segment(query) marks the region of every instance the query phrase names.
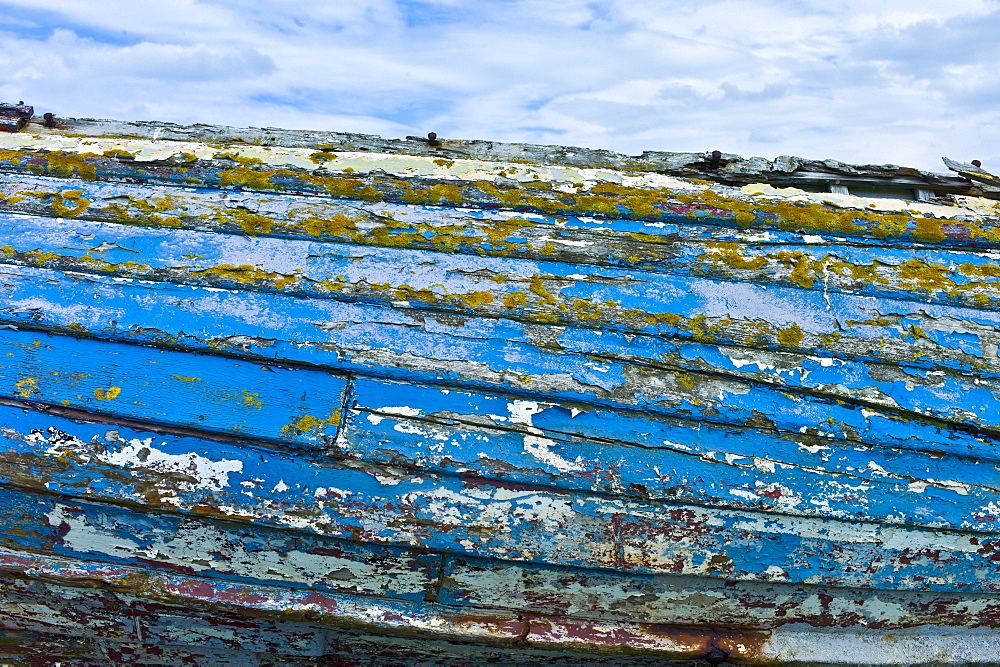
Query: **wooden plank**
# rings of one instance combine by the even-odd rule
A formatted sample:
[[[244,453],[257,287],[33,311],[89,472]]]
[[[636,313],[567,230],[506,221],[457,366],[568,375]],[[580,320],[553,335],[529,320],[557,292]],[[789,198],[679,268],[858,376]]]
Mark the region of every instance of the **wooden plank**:
[[[652,413],[722,423],[768,425],[780,431],[809,433],[854,441],[994,456],[995,447],[987,432],[981,437],[913,411],[887,410],[850,394],[865,396],[866,379],[827,398],[732,377],[628,362],[628,357],[598,356],[604,345],[622,350],[648,341],[612,332],[576,336],[575,343],[560,336],[558,346],[551,345],[552,336],[568,332],[531,327],[523,323],[499,320],[454,320],[421,313],[319,299],[288,299],[272,295],[137,281],[96,281],[54,271],[11,266],[1,287],[9,305],[0,310],[0,321],[153,344],[250,354],[255,358],[302,362],[363,374],[505,392],[537,400],[577,401],[603,407],[643,409]],[[963,396],[963,404],[954,408],[954,421],[971,423],[994,419],[975,402],[995,399],[988,384]],[[954,345],[977,345],[979,355],[996,356],[989,343],[998,331],[965,323],[961,328],[978,332],[954,337]],[[914,371],[942,384],[943,394],[932,385],[914,388],[913,396],[930,401],[956,395],[933,369]],[[959,326],[944,313],[937,325],[942,336]],[[875,336],[888,330],[869,322],[857,329]],[[819,359],[807,370],[819,372],[837,365]],[[928,328],[936,321],[925,304],[919,314]],[[67,298],[74,304],[100,303],[100,307],[66,306]],[[746,363],[746,359],[729,358],[733,367]],[[578,354],[560,348],[580,345]],[[766,369],[766,360],[752,362]]]
[[[203,609],[208,608],[288,618],[307,614],[317,624],[361,629],[370,638],[362,645],[379,646],[377,635],[411,637],[418,640],[464,641],[504,647],[510,654],[539,659],[538,650],[554,649],[590,653],[657,655],[663,657],[694,657],[704,655],[713,644],[724,646],[736,656],[754,656],[765,639],[760,633],[676,628],[662,625],[537,616],[525,620],[509,612],[446,606],[438,604],[388,600],[375,607],[367,600],[300,589],[282,588],[205,579],[117,566],[113,568],[90,562],[71,563],[58,559],[0,551],[0,570],[14,573],[29,572],[35,577],[60,577],[62,585],[90,585],[99,581],[105,589],[114,592],[142,585],[146,598]],[[348,653],[344,642],[333,638],[332,655]],[[393,644],[387,641],[382,648],[392,649]],[[528,650],[522,641],[529,634]],[[476,654],[458,649],[459,655]]]
[[[527,612],[516,615],[500,610],[415,603],[386,605],[377,609],[368,608],[360,623],[351,617],[361,611],[348,597],[333,598],[319,594],[252,586],[238,582],[231,584],[119,568],[115,571],[88,563],[68,566],[56,560],[0,553],[0,570],[32,571],[37,576],[61,575],[61,585],[87,585],[93,593],[110,600],[130,584],[140,583],[155,597],[195,607],[246,613],[253,616],[311,614],[312,625],[351,625],[359,630],[329,632],[325,657],[348,662],[360,656],[385,660],[420,657],[438,662],[460,660],[475,662],[517,659],[527,664],[556,661],[578,664],[661,664],[666,659],[703,659],[714,648],[732,662],[744,664],[770,664],[819,658],[826,662],[849,660],[866,664],[903,664],[917,662],[931,649],[941,662],[967,664],[988,662],[1000,646],[997,633],[987,627],[919,627],[882,630],[852,628],[831,632],[815,627],[790,625],[763,632],[744,629],[686,628],[661,624],[605,621]],[[88,643],[123,661],[149,654],[147,645],[94,641]],[[159,655],[180,658],[184,655],[219,655],[218,649],[168,647]],[[834,600],[821,597],[813,603],[822,618],[828,604],[834,610]],[[75,657],[85,657],[84,646],[58,643]],[[100,582],[102,590],[94,592],[93,583]],[[269,654],[269,664],[278,656]],[[253,657],[235,653],[245,660]]]
[[[269,452],[267,456],[238,445],[120,430],[109,437],[104,426],[84,438],[71,435],[75,427],[51,416],[23,418],[39,433],[6,435],[3,476],[21,488],[44,488],[49,494],[162,508],[170,514],[144,514],[103,504],[61,500],[1,489],[3,531],[8,545],[109,562],[161,564],[191,572],[216,572],[218,576],[313,582],[326,567],[323,560],[284,563],[274,574],[269,551],[323,552],[309,546],[310,538],[285,532],[267,532],[256,526],[270,526],[364,542],[387,543],[524,562],[541,562],[631,572],[701,575],[735,580],[779,580],[913,590],[1000,591],[993,558],[997,533],[935,530],[625,499],[354,463],[317,465],[298,455]],[[212,556],[205,545],[246,543],[247,554]],[[208,522],[208,518],[251,523],[255,528]],[[192,514],[203,519],[185,520],[173,513]],[[140,554],[157,553],[153,563]]]
[[[923,626],[944,628],[996,624],[1000,618],[1000,597],[993,595],[856,589],[770,582],[727,582],[723,585],[699,577],[629,574],[528,564],[515,564],[453,556],[446,563],[439,601],[448,604],[516,610],[524,614],[562,615],[606,620],[641,619],[647,622],[695,626],[722,626],[766,630],[788,626],[794,627],[892,630]]]
[[[755,188],[756,199],[738,190],[717,192],[672,179],[676,187],[635,187],[596,180],[561,183],[566,187],[554,188],[549,176],[511,187],[490,173],[484,181],[399,176],[381,171],[360,174],[253,163],[245,159],[135,161],[75,152],[40,150],[5,150],[0,153],[0,170],[10,173],[48,175],[91,180],[233,189],[244,188],[261,192],[286,192],[372,201],[396,201],[410,204],[476,208],[496,208],[570,216],[581,215],[667,222],[706,217],[718,224],[853,235],[967,243],[983,239],[993,246],[997,241],[996,222],[964,220],[946,221],[925,214],[911,215],[910,209],[929,205],[900,202],[901,211],[886,213],[862,209],[863,200],[847,199],[859,209],[839,210],[805,193],[789,199],[768,186]],[[499,176],[502,165],[481,165]],[[947,217],[952,213],[946,207],[935,207]]]
[[[13,492],[8,488],[0,491],[6,505],[0,518],[0,543],[13,550],[19,546],[41,553],[79,559],[128,564],[220,579],[303,586],[322,591],[346,591],[354,594],[422,600],[436,581],[441,558],[383,547],[364,545],[264,527],[214,522],[162,513],[147,513],[105,505],[58,502],[46,497]],[[204,514],[242,518],[237,508],[206,510]],[[185,504],[189,514],[200,514],[190,496]],[[71,494],[100,497],[100,492]],[[285,524],[293,523],[293,515],[285,515]],[[131,496],[138,495],[133,482]],[[212,488],[200,488],[203,495]]]
[[[997,254],[917,247],[853,246],[799,239],[786,243],[750,238],[739,241],[718,241],[706,232],[707,238],[664,239],[653,254],[638,250],[652,267],[633,271],[585,269],[574,258],[553,254],[530,261],[508,257],[501,259],[397,248],[381,250],[351,244],[307,242],[278,238],[252,238],[192,230],[136,228],[126,225],[0,213],[0,246],[3,262],[121,276],[382,301],[408,301],[416,306],[473,312],[487,316],[515,315],[543,320],[555,318],[589,326],[600,324],[636,329],[625,315],[634,310],[656,315],[632,285],[646,285],[648,290],[674,283],[657,277],[657,273],[713,277],[744,282],[871,295],[997,310]],[[585,264],[602,265],[602,257],[622,249],[600,247],[612,235],[606,233],[582,240],[569,233],[563,241],[586,255]],[[588,299],[573,295],[581,286],[622,289],[622,295],[600,293]],[[510,255],[489,249],[488,245],[473,248],[483,255]],[[364,238],[378,242],[377,233],[358,234]],[[544,231],[551,245],[553,230]],[[660,323],[654,316],[645,325]]]
[[[352,403],[336,443],[335,454],[388,465],[400,465],[524,484],[731,508],[925,526],[994,531],[1000,528],[993,506],[1000,491],[995,462],[931,452],[875,447],[800,434],[777,434],[769,429],[727,426],[588,408],[582,405],[541,402],[461,390],[417,386],[358,378],[352,389]]]
[[[167,263],[179,268],[179,277],[246,288],[283,289],[303,282],[308,293],[392,303],[407,307],[458,312],[489,317],[513,317],[548,325],[558,324],[619,329],[632,333],[649,333],[754,348],[797,349],[817,354],[957,368],[984,367],[981,359],[994,342],[998,315],[977,310],[804,290],[731,283],[707,279],[604,270],[587,276],[574,266],[546,264],[542,274],[538,263],[477,259],[470,268],[469,260],[450,258],[440,254],[341,247],[339,253],[324,254],[331,246],[287,246],[276,240],[226,241],[217,250],[217,257],[251,256],[258,264],[213,266],[174,248],[166,236],[157,245],[173,257],[160,261],[168,278]],[[157,272],[127,264],[137,256],[122,237],[98,245],[128,261],[104,264],[93,256],[73,268],[121,270],[126,277],[132,272],[152,278]],[[418,263],[427,277],[403,270],[413,285],[399,281],[400,264]],[[315,277],[306,276],[289,256],[318,267]],[[22,261],[45,264],[49,254],[24,252]],[[963,337],[944,324],[954,319],[968,323]],[[754,307],[738,316],[731,305],[741,300]],[[214,237],[197,235],[191,245],[202,247]],[[79,253],[85,257],[94,247],[83,239]],[[51,243],[67,243],[57,233]],[[498,286],[498,275],[511,284]],[[120,239],[127,245],[115,248]]]
[[[314,446],[320,446],[335,435],[347,384],[346,378],[319,371],[268,366],[232,359],[63,336],[7,329],[0,331],[0,395],[156,422]]]
[[[219,286],[387,304],[495,318],[513,318],[543,324],[559,310],[558,322],[575,325],[547,342],[568,349],[690,370],[734,376],[851,399],[862,398],[871,404],[992,427],[1000,425],[1000,382],[979,377],[949,376],[918,367],[905,369],[870,358],[861,360],[834,359],[808,354],[770,352],[762,355],[743,346],[666,342],[659,336],[623,339],[612,334],[595,337],[590,328],[602,326],[630,331],[642,321],[641,333],[653,334],[676,331],[669,320],[681,304],[682,282],[646,272],[603,270],[586,274],[576,265],[461,257],[421,251],[364,249],[338,244],[301,243],[282,239],[246,239],[195,232],[138,231],[118,226],[72,221],[53,230],[45,219],[30,219],[16,231],[6,232],[6,261],[68,270],[107,273],[116,276]],[[873,303],[878,314],[899,312],[890,299]],[[943,394],[964,395],[963,406],[942,400]],[[807,301],[798,305],[804,320],[817,305]],[[796,333],[792,327],[776,334],[779,343]],[[617,302],[616,313],[603,317],[599,310]],[[864,327],[854,327],[855,336],[865,338]],[[574,295],[581,290],[593,292],[586,299]],[[960,317],[970,311],[958,311],[941,317]],[[78,239],[67,249],[67,234]],[[911,337],[925,341],[911,326]],[[689,323],[699,317],[687,311]]]
[[[336,454],[389,466],[416,466],[432,472],[478,476],[503,482],[683,503],[936,528],[963,528],[981,531],[997,531],[995,464],[935,454],[837,444],[806,436],[776,436],[752,429],[723,428],[599,411],[589,412],[495,396],[475,396],[479,414],[459,414],[461,392],[428,388],[423,398],[429,403],[440,397],[436,412],[414,421],[392,413],[419,411],[420,400],[404,401],[405,405],[383,407],[383,412],[356,411],[350,416],[337,441]],[[58,432],[74,434],[73,467],[59,474],[70,485],[68,475],[83,474],[89,460],[107,461],[108,454],[89,454],[81,443],[105,440],[98,429],[77,427],[62,417],[32,413],[20,417],[16,407],[3,409],[9,430],[4,468],[7,478],[29,488],[48,488],[53,461],[32,455],[42,441],[33,432],[37,424],[58,424]],[[134,499],[145,504],[172,506],[173,488],[180,483],[190,491],[212,486],[237,463],[219,466],[181,447],[150,453],[143,437],[134,436],[122,459],[133,459],[141,452],[153,457],[145,467],[175,481],[155,484]],[[68,444],[51,435],[62,462],[69,461]],[[299,472],[289,471],[288,477],[312,478],[308,466]],[[396,398],[420,398],[419,393],[399,391]],[[107,497],[127,492],[113,486]],[[581,429],[586,435],[576,437],[568,430]]]
[[[106,648],[110,646],[122,649],[126,643],[195,647],[210,649],[240,649],[250,652],[280,652],[288,655],[317,656],[324,652],[326,629],[321,626],[263,618],[254,618],[220,609],[213,611],[166,604],[144,598],[141,591],[121,591],[114,593],[39,579],[31,580],[0,577],[4,613],[0,620],[0,629],[60,635],[64,637],[95,638]]]
[[[559,219],[537,215],[458,211],[449,209],[354,202],[337,203],[289,195],[257,196],[216,191],[95,183],[76,184],[61,179],[19,178],[0,173],[0,208],[60,218],[72,217],[165,228],[170,232],[157,233],[132,229],[117,236],[175,237],[185,239],[184,228],[386,246],[592,265],[622,266],[685,275],[707,275],[735,280],[908,298],[995,308],[996,256],[989,253],[943,249],[922,245],[884,244],[778,231],[761,232],[695,224],[669,224],[581,218]],[[59,257],[61,251],[30,245],[60,229],[81,236],[80,250],[102,247],[101,259],[113,263],[114,244],[133,250],[136,245],[116,238],[96,239],[89,246],[81,241],[92,235],[113,235],[115,226],[89,225],[81,220],[58,223],[21,218],[4,232],[13,251],[21,238],[30,244],[19,252],[37,251],[24,259],[37,264],[41,255],[48,266],[67,266],[70,257]],[[132,272],[144,268],[135,256],[123,257]],[[62,250],[67,237],[58,235],[57,246]],[[309,274],[306,260],[296,270]],[[263,281],[267,270],[262,268],[255,281]],[[528,276],[547,272],[535,267]]]
[[[327,154],[328,160],[343,152],[381,155],[426,156],[437,162],[443,157],[505,163],[511,167],[533,164],[551,170],[553,165],[590,169],[649,172],[716,181],[747,182],[825,181],[835,179],[883,185],[920,184],[950,191],[968,191],[964,179],[892,165],[852,165],[828,159],[812,160],[791,156],[781,156],[772,161],[727,154],[716,168],[709,168],[712,155],[707,152],[679,152],[645,151],[640,155],[625,155],[600,149],[446,138],[438,138],[436,146],[423,137],[410,136],[403,139],[387,139],[374,135],[321,131],[305,131],[274,128],[244,128],[201,124],[185,126],[153,121],[130,122],[88,119],[62,119],[72,125],[47,128],[37,122],[20,135],[30,132],[33,141],[65,142],[65,147],[80,146],[90,147],[105,142],[128,142],[162,150],[164,145],[194,145],[198,142],[210,142],[209,147],[224,144],[225,148],[242,156],[267,155],[266,147],[293,147],[336,152]],[[148,156],[144,149],[139,156]]]
[[[59,634],[0,630],[0,660],[8,661],[12,665],[48,665],[67,664],[76,667],[100,667],[107,664],[126,665],[198,665],[249,667],[263,666],[323,664],[323,660],[304,656],[263,654],[235,649],[216,649],[191,646],[182,647],[140,642],[120,642],[94,637],[70,637]]]
[[[78,588],[61,586],[35,580],[15,579],[0,575],[0,598],[3,602],[3,612],[0,616],[0,630],[17,630],[30,632],[53,633],[71,637],[98,636],[114,641],[138,640],[135,619],[109,608],[104,600],[96,599],[92,591]]]

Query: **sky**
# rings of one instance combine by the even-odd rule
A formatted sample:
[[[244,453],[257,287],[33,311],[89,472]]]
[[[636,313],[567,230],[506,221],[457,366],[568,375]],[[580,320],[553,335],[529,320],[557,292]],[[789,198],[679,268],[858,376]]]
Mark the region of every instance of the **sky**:
[[[942,155],[963,161],[980,159],[987,170],[1000,171],[1000,0],[343,0],[131,0],[0,0],[0,100],[33,104],[38,115],[51,110],[57,117],[106,118],[362,132],[397,138],[435,131],[440,137],[583,146],[636,154],[645,151],[712,151],[773,158],[783,154],[864,164],[890,163],[943,173]]]

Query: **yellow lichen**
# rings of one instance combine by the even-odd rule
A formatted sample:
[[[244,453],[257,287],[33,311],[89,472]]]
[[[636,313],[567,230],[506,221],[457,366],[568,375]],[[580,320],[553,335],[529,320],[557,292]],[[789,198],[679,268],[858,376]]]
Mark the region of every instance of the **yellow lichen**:
[[[93,394],[97,399],[102,401],[115,399],[119,395],[122,387],[112,386],[106,389],[100,388],[94,390]]]
[[[323,435],[326,426],[338,426],[340,422],[340,415],[339,411],[334,411],[330,417],[324,420],[311,415],[302,415],[288,424],[282,427],[281,432],[287,436],[295,436],[309,434],[316,436]]]
[[[34,394],[39,393],[38,384],[39,386],[39,379],[35,377],[27,377],[15,383],[15,387],[20,397],[27,398]]]
[[[791,326],[777,331],[777,339],[781,344],[791,346],[799,346],[805,336],[803,331],[797,323],[793,323]]]
[[[242,398],[243,403],[253,408],[258,410],[262,409],[263,405],[262,401],[259,398],[259,393],[252,393],[247,390],[241,390]]]

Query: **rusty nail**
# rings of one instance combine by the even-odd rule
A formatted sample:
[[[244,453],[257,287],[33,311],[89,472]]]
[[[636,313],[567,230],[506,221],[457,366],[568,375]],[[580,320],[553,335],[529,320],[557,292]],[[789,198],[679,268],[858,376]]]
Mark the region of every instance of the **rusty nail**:
[[[728,654],[724,651],[718,648],[714,648],[705,655],[705,660],[711,664],[716,665],[725,662]]]
[[[972,165],[978,168],[980,168],[982,165],[981,161],[977,159],[975,159],[971,161]]]
[[[439,141],[437,141],[437,134],[434,132],[429,132],[427,136],[427,141],[428,145],[436,147],[441,145]]]
[[[711,159],[708,167],[711,171],[719,168],[722,155],[721,151],[715,150],[711,152]]]

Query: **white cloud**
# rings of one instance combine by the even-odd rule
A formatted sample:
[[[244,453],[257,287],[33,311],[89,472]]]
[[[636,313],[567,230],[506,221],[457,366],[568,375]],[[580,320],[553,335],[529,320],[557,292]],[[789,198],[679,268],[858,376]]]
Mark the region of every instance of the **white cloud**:
[[[36,2],[0,0],[0,97],[32,101],[39,110],[68,115],[305,127],[381,133],[390,137],[436,130],[441,136],[573,144],[635,152],[646,150],[718,150],[771,157],[786,153],[859,162],[892,162],[941,171],[940,154],[1000,164],[994,128],[998,125],[1000,4],[995,0],[884,0],[878,3],[859,0],[707,0],[697,3],[674,0],[505,0],[478,4],[451,0],[355,0],[351,2],[252,0],[179,0],[172,3],[51,0],[41,10]]]

